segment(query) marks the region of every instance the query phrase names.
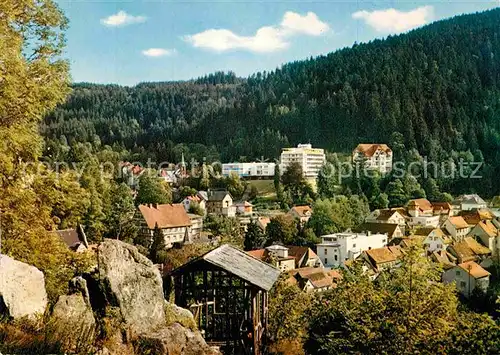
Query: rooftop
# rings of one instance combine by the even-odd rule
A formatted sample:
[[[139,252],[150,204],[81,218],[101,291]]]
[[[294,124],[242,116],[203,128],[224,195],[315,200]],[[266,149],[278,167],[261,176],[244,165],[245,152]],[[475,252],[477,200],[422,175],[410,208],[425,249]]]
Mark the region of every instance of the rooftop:
[[[481,278],[486,277],[490,275],[490,273],[483,268],[478,264],[473,261],[469,261],[456,265],[459,267],[470,274],[473,277],[477,279],[477,278]]]
[[[227,244],[225,244],[187,263],[173,271],[172,274],[181,274],[185,268],[195,265],[197,269],[203,267],[196,265],[201,262],[205,262],[218,267],[265,291],[269,291],[279,277],[280,271],[276,268],[255,258],[248,254]]]
[[[465,221],[463,217],[459,216],[452,216],[454,217],[449,217],[449,222],[457,229],[469,228],[469,224]]]
[[[167,204],[153,205],[140,205],[139,210],[144,218],[149,228],[153,229],[157,226],[160,228],[168,228],[183,227],[191,225],[191,221],[182,204]]]
[[[354,151],[363,153],[366,157],[372,157],[378,150],[382,151],[386,153],[390,153],[393,151],[385,144],[358,144]]]

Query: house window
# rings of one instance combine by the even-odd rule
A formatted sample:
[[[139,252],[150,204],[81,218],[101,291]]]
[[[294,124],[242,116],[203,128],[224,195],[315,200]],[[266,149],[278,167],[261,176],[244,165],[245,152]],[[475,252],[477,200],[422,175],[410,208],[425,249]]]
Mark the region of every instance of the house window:
[[[461,281],[460,284],[460,286],[462,289],[466,287],[466,282],[465,281]]]
[[[441,244],[437,244],[437,248],[440,249],[442,248],[442,245]]]
[[[326,257],[324,260],[325,265],[326,264],[328,264],[328,260]]]
[[[327,249],[325,248],[324,250],[324,254],[327,255]]]
[[[338,256],[336,255],[334,255],[334,260],[337,261],[338,260]]]
[[[460,276],[461,274],[459,270],[456,271],[456,276]]]
[[[385,243],[386,241],[386,239],[383,239],[382,242]]]
[[[353,248],[357,247],[356,246],[356,244],[353,244]]]

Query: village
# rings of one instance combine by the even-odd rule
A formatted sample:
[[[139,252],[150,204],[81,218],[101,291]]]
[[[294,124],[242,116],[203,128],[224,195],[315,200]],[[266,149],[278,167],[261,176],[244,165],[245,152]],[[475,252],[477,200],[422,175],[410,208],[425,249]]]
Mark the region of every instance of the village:
[[[301,233],[307,229],[315,214],[315,203],[294,205],[286,209],[261,208],[247,199],[236,200],[226,188],[199,190],[182,187],[177,183],[189,177],[183,160],[174,172],[161,171],[156,178],[176,190],[187,192],[186,196],[179,195],[176,203],[151,203],[139,204],[133,218],[139,240],[143,241],[142,252],[156,263],[177,305],[189,309],[208,343],[228,346],[238,340],[241,322],[255,322],[252,332],[253,348],[258,349],[260,345],[258,340],[266,330],[268,293],[279,278],[285,277],[286,283],[306,292],[323,292],[337,287],[347,273],[357,267],[373,281],[383,272],[398,268],[409,248],[418,248],[420,254],[440,268],[442,283],[454,283],[457,291],[465,301],[477,293],[487,293],[490,282],[490,269],[500,258],[500,209],[492,207],[477,194],[461,195],[450,201],[430,201],[425,198],[413,198],[400,206],[372,209],[358,225],[339,232],[319,235],[312,239],[297,239],[286,240],[270,237],[272,228],[280,230],[291,226]],[[300,143],[296,148],[284,148],[279,163],[256,162],[222,164],[222,178],[244,179],[249,182],[272,182],[278,169],[283,173],[292,165],[299,165],[304,178],[313,186],[326,162],[324,150]],[[362,164],[366,169],[388,174],[393,166],[393,151],[385,144],[359,144],[352,153],[352,163]],[[97,247],[88,241],[82,226],[57,232],[68,246],[77,253]],[[122,166],[127,175],[132,191],[136,191],[145,170],[125,162]],[[215,232],[223,224],[231,226],[226,234]],[[186,252],[175,264],[168,258]],[[216,324],[230,324],[226,330],[218,328]],[[219,310],[216,305],[230,301]],[[258,194],[254,192],[253,201],[259,201]],[[246,192],[239,195],[250,197]]]

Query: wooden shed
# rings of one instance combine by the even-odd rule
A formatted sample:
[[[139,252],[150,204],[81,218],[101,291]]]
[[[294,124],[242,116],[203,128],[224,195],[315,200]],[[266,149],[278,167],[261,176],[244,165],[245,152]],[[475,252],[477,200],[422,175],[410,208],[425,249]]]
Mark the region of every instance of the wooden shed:
[[[261,354],[266,340],[268,309],[268,292],[279,277],[280,271],[272,266],[257,259],[229,245],[223,245],[203,255],[172,271],[175,290],[175,303],[179,306],[191,310],[207,343],[221,347],[225,354]]]

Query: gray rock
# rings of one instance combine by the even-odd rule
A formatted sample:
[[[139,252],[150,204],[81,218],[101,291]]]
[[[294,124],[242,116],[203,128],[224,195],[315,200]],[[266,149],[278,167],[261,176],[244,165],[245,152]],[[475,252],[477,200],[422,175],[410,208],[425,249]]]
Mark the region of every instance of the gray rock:
[[[207,345],[205,341],[199,332],[194,332],[181,326],[180,324],[176,323],[168,327],[165,327],[155,332],[141,335],[136,342],[136,353],[142,354],[145,353],[159,355],[215,355],[220,353]]]
[[[63,343],[69,348],[85,349],[91,347],[94,341],[96,326],[96,322],[91,308],[89,304],[79,292],[74,294],[65,296],[60,296],[53,310],[49,323],[52,328],[51,335]]]
[[[45,288],[45,282],[43,273],[36,268],[27,264],[15,260],[5,255],[0,255],[0,314],[5,314],[10,317],[17,319],[24,317],[33,318],[44,313],[48,303],[47,294]]]
[[[99,273],[98,277],[101,285],[101,289],[104,290],[107,303],[119,309],[124,322],[129,329],[136,333],[141,333],[154,331],[165,324],[164,301],[161,276],[158,270],[151,261],[138,252],[137,248],[121,241],[107,239],[98,247]]]

